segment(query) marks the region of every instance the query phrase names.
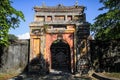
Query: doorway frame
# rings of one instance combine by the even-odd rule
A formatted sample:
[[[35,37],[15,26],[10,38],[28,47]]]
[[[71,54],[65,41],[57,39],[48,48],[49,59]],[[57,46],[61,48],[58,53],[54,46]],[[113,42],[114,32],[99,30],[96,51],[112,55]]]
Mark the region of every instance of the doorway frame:
[[[46,54],[45,52],[45,57],[46,63],[50,66],[48,67],[50,71],[52,69],[51,64],[52,66],[51,57],[50,47],[54,40],[55,41],[57,39],[57,35],[60,33],[53,33],[55,34],[51,33],[46,33],[46,45],[45,43],[46,47],[45,46],[46,52],[45,50]],[[74,46],[75,48],[74,39],[75,39],[74,32],[72,33],[62,33],[64,39],[65,34],[70,35],[74,36],[73,37],[71,40],[71,44],[70,42],[68,42],[69,41],[66,37],[65,42],[66,40],[69,45],[70,45],[70,50],[71,54],[70,52],[71,58],[71,65],[70,63],[71,67],[71,71],[69,72],[74,73],[75,71],[75,60],[76,62],[75,57],[75,50]]]

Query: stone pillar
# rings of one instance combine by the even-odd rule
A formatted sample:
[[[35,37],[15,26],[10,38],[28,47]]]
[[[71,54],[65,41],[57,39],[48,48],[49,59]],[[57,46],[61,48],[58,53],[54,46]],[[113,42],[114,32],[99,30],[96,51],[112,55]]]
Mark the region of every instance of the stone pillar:
[[[56,16],[52,15],[52,21],[54,22],[55,17]]]
[[[47,20],[47,15],[45,15],[45,23]]]
[[[74,19],[74,15],[72,15],[72,21]]]
[[[67,16],[66,14],[65,17],[65,21],[68,21]]]

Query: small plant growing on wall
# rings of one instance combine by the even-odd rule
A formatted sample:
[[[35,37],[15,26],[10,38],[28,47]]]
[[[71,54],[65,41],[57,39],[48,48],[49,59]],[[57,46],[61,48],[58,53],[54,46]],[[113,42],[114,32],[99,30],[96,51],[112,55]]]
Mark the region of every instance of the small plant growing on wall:
[[[46,33],[48,26],[48,24],[44,24],[44,25],[41,31],[42,33]]]

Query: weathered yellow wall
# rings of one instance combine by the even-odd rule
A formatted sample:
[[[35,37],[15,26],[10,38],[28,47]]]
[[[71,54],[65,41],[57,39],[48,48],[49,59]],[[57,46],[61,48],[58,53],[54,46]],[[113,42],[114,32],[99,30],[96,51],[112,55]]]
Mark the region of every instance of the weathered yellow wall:
[[[40,56],[40,45],[41,41],[40,40],[40,35],[39,37],[37,36],[31,36],[30,41],[30,60],[31,60],[38,56],[39,54]]]

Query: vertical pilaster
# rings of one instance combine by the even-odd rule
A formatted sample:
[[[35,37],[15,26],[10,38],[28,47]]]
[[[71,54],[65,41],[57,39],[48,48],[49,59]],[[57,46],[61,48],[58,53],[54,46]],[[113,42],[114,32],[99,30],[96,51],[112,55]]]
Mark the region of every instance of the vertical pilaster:
[[[67,16],[66,14],[65,17],[65,21],[68,21]]]
[[[53,16],[52,14],[52,22],[54,22],[55,18],[54,14]]]
[[[45,23],[47,20],[47,15],[45,15]]]
[[[72,15],[72,20],[74,20],[74,15]]]

